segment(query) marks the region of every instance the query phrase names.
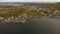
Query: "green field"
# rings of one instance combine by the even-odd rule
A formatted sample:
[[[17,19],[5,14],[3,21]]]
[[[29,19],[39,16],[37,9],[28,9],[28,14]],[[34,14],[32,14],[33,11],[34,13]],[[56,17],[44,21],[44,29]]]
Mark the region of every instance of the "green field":
[[[26,5],[21,6],[15,7],[17,6],[1,6],[0,8],[11,8],[7,10],[0,10],[0,17],[5,17],[5,18],[13,16],[14,17],[21,15],[25,13],[27,13],[28,16],[45,16],[40,12],[44,10],[37,11],[33,10],[28,10],[28,8],[30,8],[32,5],[28,4]],[[40,7],[45,8],[49,8],[49,10],[54,11],[55,10],[59,10],[60,12],[60,4],[39,4],[41,5],[37,4],[39,5],[34,5],[35,6],[38,8]],[[13,8],[14,8],[16,9],[12,9]],[[26,7],[24,6],[28,6]],[[22,8],[23,7],[25,8]],[[52,10],[52,8],[53,8],[53,9]],[[27,10],[26,11],[26,9],[27,9]]]

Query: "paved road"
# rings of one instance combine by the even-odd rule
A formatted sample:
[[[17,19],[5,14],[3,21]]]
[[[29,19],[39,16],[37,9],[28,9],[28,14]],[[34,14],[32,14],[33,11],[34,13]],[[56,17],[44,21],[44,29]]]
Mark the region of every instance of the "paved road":
[[[0,24],[0,33],[9,34],[60,34],[60,19],[50,18],[32,18],[28,19],[26,23],[28,23],[24,26],[23,24]]]

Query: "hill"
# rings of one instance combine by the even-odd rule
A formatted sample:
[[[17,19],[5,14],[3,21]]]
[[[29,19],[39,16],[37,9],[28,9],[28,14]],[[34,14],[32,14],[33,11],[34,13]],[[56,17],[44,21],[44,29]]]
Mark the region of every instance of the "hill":
[[[4,18],[14,16],[15,17],[19,15],[21,15],[25,13],[27,13],[28,16],[40,16],[38,17],[42,16],[51,15],[49,14],[53,15],[55,13],[53,12],[59,11],[60,13],[60,4],[25,4],[21,6],[9,6],[7,5],[3,6],[5,5],[0,5],[0,17],[6,17]]]

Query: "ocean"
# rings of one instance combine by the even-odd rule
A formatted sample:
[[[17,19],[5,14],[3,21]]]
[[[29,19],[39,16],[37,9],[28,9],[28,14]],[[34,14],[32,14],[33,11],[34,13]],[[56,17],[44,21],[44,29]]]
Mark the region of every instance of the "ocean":
[[[60,19],[50,18],[31,18],[27,20],[25,25],[23,24],[0,24],[0,33],[7,34],[60,34]]]

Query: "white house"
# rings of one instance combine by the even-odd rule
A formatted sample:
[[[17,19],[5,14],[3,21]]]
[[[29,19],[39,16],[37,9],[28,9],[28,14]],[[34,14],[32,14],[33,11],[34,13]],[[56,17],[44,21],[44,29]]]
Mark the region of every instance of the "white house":
[[[56,12],[55,10],[53,14],[56,15],[60,15],[60,11],[56,10]]]
[[[13,19],[15,17],[10,17]]]
[[[0,18],[2,20],[5,18],[1,17]]]

